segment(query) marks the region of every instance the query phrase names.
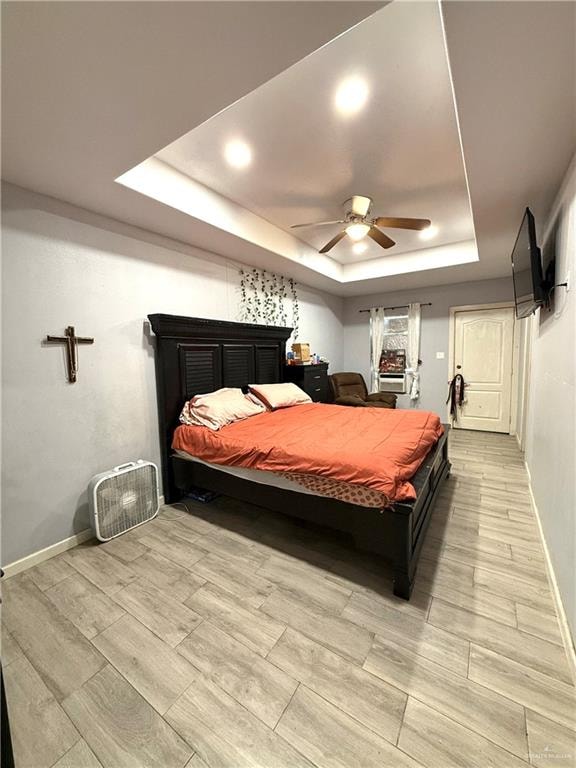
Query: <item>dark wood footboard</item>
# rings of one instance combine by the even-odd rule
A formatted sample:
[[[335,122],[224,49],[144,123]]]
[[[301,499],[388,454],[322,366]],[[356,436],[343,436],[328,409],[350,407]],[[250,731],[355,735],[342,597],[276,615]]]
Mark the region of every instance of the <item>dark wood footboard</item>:
[[[412,481],[418,495],[416,501],[409,503],[397,503],[388,511],[392,520],[394,548],[393,556],[394,570],[394,594],[405,599],[409,599],[413,586],[419,556],[437,496],[443,483],[449,475],[451,465],[448,458],[448,437],[450,426],[444,424],[444,434],[419,469]]]

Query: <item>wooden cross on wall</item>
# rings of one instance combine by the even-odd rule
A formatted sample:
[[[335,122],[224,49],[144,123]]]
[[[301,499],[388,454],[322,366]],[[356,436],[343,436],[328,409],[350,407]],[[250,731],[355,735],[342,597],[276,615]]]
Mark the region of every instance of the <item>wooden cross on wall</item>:
[[[49,336],[46,337],[46,343],[66,343],[66,348],[68,381],[74,384],[77,380],[78,367],[77,344],[93,344],[95,339],[84,337],[76,337],[74,326],[68,326],[65,330],[65,337]]]

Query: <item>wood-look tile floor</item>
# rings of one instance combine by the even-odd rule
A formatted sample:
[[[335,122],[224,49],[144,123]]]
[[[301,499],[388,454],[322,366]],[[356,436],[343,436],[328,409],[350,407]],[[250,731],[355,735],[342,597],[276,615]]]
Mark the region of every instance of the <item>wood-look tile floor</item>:
[[[411,768],[512,768],[530,764],[547,768],[575,765],[575,690],[558,625],[521,456],[513,437],[454,431],[449,441],[453,471],[433,514],[410,603],[392,596],[391,573],[379,558],[357,552],[345,537],[222,497],[210,505],[188,504],[191,514],[179,507],[164,507],[158,519],[108,544],[79,546],[5,582],[3,592],[3,660],[17,768],[185,768]]]

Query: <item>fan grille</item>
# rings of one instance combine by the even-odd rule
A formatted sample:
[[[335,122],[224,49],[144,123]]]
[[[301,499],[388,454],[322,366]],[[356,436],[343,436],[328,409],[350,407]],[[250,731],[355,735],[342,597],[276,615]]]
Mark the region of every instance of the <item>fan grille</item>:
[[[100,539],[105,540],[112,538],[154,517],[158,508],[157,475],[156,468],[151,465],[141,467],[106,478],[96,488],[95,511],[98,535]]]

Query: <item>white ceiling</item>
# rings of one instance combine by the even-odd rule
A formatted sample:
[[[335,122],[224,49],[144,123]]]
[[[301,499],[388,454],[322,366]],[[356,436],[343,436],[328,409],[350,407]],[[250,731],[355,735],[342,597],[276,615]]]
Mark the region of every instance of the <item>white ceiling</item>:
[[[389,252],[366,238],[367,252],[356,256],[351,239],[346,237],[329,254],[342,265],[452,243],[473,240],[474,233],[439,8],[436,3],[402,3],[394,2],[176,141],[156,154],[157,158],[290,233],[291,224],[343,218],[342,202],[357,193],[373,198],[372,215],[407,216],[431,219],[439,231],[434,241],[423,241],[415,231],[395,230],[387,232],[397,243]],[[340,84],[353,76],[367,82],[369,94],[366,105],[357,115],[342,115],[334,106],[334,96]],[[228,140],[240,137],[253,149],[253,162],[245,169],[230,168],[222,152]],[[318,250],[343,228],[339,225],[292,230],[292,234]]]
[[[525,207],[530,206],[536,217],[538,233],[542,237],[545,220],[576,148],[576,2],[547,0],[542,2],[448,2],[444,4],[445,26],[468,175],[477,240],[481,261],[478,272],[487,276],[509,274],[509,258]]]
[[[311,246],[274,227],[277,250],[257,238],[244,237],[114,183],[114,179],[275,76],[382,7],[384,3],[342,2],[56,3],[50,2],[2,4],[3,126],[3,179],[240,261],[279,270],[299,280],[344,295],[479,279],[509,274],[509,254],[524,205],[532,205],[540,228],[576,146],[574,48],[576,4],[571,2],[445,2],[445,26],[480,257],[480,262],[427,270],[423,250],[411,273],[376,279],[367,267],[348,283],[339,282]],[[269,218],[296,215],[317,205],[314,195],[337,194],[360,165],[371,169],[365,146],[371,146],[374,167],[389,175],[381,186],[386,214],[432,216],[432,207],[421,213],[407,207],[430,182],[417,174],[428,170],[429,162],[412,167],[410,152],[388,155],[378,134],[356,127],[368,139],[360,144],[340,142],[339,166],[321,178],[299,162],[298,146],[293,153],[293,177],[299,187],[288,195],[280,188]],[[236,213],[255,229],[259,219],[236,205]],[[414,146],[411,132],[421,130],[411,122],[403,127],[407,147]],[[390,116],[397,115],[395,102],[386,104]],[[271,135],[262,158],[276,145]],[[333,264],[354,271],[358,264]],[[429,207],[436,204],[434,193],[427,195]],[[307,148],[309,136],[301,135],[301,146]],[[401,186],[409,178],[413,194]],[[447,245],[444,263],[451,261]],[[413,4],[426,10],[430,4]],[[361,188],[351,192],[371,193]]]

